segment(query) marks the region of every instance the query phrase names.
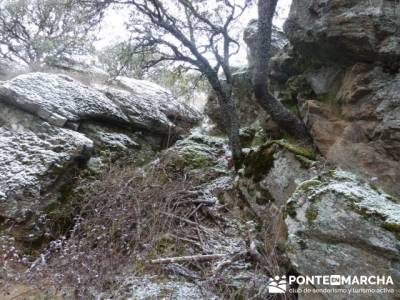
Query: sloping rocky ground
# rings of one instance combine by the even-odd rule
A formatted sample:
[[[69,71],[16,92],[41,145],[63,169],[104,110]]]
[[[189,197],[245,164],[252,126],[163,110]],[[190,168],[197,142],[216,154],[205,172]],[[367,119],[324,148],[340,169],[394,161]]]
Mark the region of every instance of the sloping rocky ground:
[[[222,299],[240,297],[247,299],[268,299],[267,279],[275,274],[339,274],[354,275],[376,273],[392,277],[395,283],[394,289],[398,289],[399,257],[398,227],[400,223],[400,204],[393,198],[350,173],[330,168],[310,150],[283,140],[270,141],[249,151],[242,173],[235,176],[227,168],[229,155],[226,151],[226,140],[196,131],[187,138],[161,153],[156,160],[138,169],[129,164],[98,176],[96,181],[80,186],[71,199],[81,194],[86,212],[80,211],[68,238],[58,239],[49,245],[29,268],[28,275],[30,285],[47,282],[47,288],[37,287],[35,292],[61,298],[85,298],[146,299],[150,298],[195,299]],[[162,258],[183,258],[188,260],[163,262]],[[389,294],[385,299],[396,299],[399,294]],[[195,257],[203,257],[208,255],[212,257],[197,261]],[[336,299],[344,299],[342,294]]]

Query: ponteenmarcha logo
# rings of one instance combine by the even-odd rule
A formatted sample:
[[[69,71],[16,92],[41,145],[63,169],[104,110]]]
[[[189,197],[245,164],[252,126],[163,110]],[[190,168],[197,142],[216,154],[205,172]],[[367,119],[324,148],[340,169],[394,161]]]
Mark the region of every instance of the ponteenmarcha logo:
[[[389,286],[388,288],[394,284],[391,276],[379,276],[375,275],[367,276],[363,275],[359,276],[330,275],[298,276],[291,275],[287,276],[275,276],[270,278],[268,282],[268,292],[271,294],[277,294],[286,293],[289,287],[306,285],[317,286],[331,286],[335,287],[342,286],[362,286],[366,287],[371,286],[380,286],[385,285]],[[392,289],[388,289],[387,292],[392,292]],[[292,292],[293,288],[288,290]],[[301,291],[301,288],[297,289]]]
[[[287,285],[286,276],[276,276],[274,277],[269,279],[268,286],[268,292],[271,294],[275,294],[280,293],[278,294],[285,293],[286,293],[287,287]]]
[[[367,276],[363,275],[359,276],[354,276],[332,275],[324,275],[302,276],[296,276],[290,275],[288,279],[288,284],[290,285],[294,284],[301,285],[305,284],[310,285],[327,285],[331,286],[346,285],[393,285],[393,279],[389,276],[374,276],[376,275]]]

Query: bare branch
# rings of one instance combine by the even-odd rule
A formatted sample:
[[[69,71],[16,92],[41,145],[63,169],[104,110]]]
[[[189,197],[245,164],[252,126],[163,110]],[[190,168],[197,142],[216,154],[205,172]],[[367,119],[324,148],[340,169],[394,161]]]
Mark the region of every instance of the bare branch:
[[[230,67],[230,57],[239,51],[239,43],[230,34],[231,25],[240,17],[248,5],[248,0],[242,0],[244,5],[240,6],[234,2],[226,0],[222,1],[217,1],[216,8],[208,9],[201,0],[175,0],[171,1],[151,0],[103,0],[109,3],[116,3],[128,5],[134,9],[135,15],[131,21],[130,27],[139,51],[151,47],[156,48],[154,56],[145,63],[144,67],[151,67],[161,63],[170,62],[177,64],[182,68],[193,69],[200,72],[205,77],[216,94],[219,101],[229,137],[236,168],[240,167],[242,159],[241,149],[238,134],[240,125],[232,97],[232,77]],[[225,79],[224,84],[219,77],[218,71],[222,68]],[[215,57],[210,60],[210,53]]]

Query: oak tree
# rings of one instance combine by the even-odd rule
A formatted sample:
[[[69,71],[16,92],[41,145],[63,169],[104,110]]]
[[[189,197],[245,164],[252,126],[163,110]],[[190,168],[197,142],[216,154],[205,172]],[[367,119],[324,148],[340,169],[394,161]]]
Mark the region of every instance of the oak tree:
[[[103,16],[101,3],[82,4],[79,0],[0,0],[0,57],[12,61],[21,61],[27,64],[39,63],[50,60],[57,60],[64,56],[76,54],[85,54],[91,49],[95,36],[93,31],[99,23]]]
[[[147,61],[147,68],[162,63],[174,64],[182,69],[199,71],[206,79],[217,97],[221,110],[225,127],[228,134],[233,161],[236,169],[240,169],[242,162],[242,152],[239,137],[239,120],[232,95],[232,76],[230,60],[232,56],[238,52],[240,47],[237,36],[232,35],[232,28],[248,7],[250,0],[226,0],[216,1],[192,0],[171,0],[167,1],[155,0],[106,0],[101,3],[113,3],[130,5],[134,9],[129,25],[133,42],[136,46],[134,53],[153,53],[153,58]]]

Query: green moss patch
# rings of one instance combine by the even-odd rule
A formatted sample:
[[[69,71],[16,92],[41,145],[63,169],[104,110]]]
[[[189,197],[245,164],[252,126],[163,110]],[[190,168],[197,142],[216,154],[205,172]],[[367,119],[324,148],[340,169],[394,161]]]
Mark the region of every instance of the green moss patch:
[[[274,159],[274,155],[277,150],[277,147],[269,142],[259,147],[256,151],[252,150],[246,157],[244,162],[245,168],[245,176],[252,177],[257,181],[262,179],[263,175],[267,174],[270,169],[272,168]]]
[[[303,156],[309,159],[315,160],[315,153],[314,151],[298,145],[293,144],[295,143],[290,143],[286,140],[282,139],[283,140],[276,140],[271,142],[279,145],[283,147],[289,151],[295,154]]]
[[[399,233],[400,235],[400,223],[390,222],[384,222],[383,227],[388,230],[394,232]]]
[[[244,162],[245,168],[245,176],[249,177],[253,177],[254,180],[258,181],[262,179],[263,175],[266,175],[273,166],[274,158],[274,154],[278,152],[282,148],[295,154],[305,167],[309,167],[315,158],[315,152],[304,147],[290,143],[286,140],[282,139],[283,140],[277,140],[269,141],[265,143],[256,149],[250,151],[246,157]]]

